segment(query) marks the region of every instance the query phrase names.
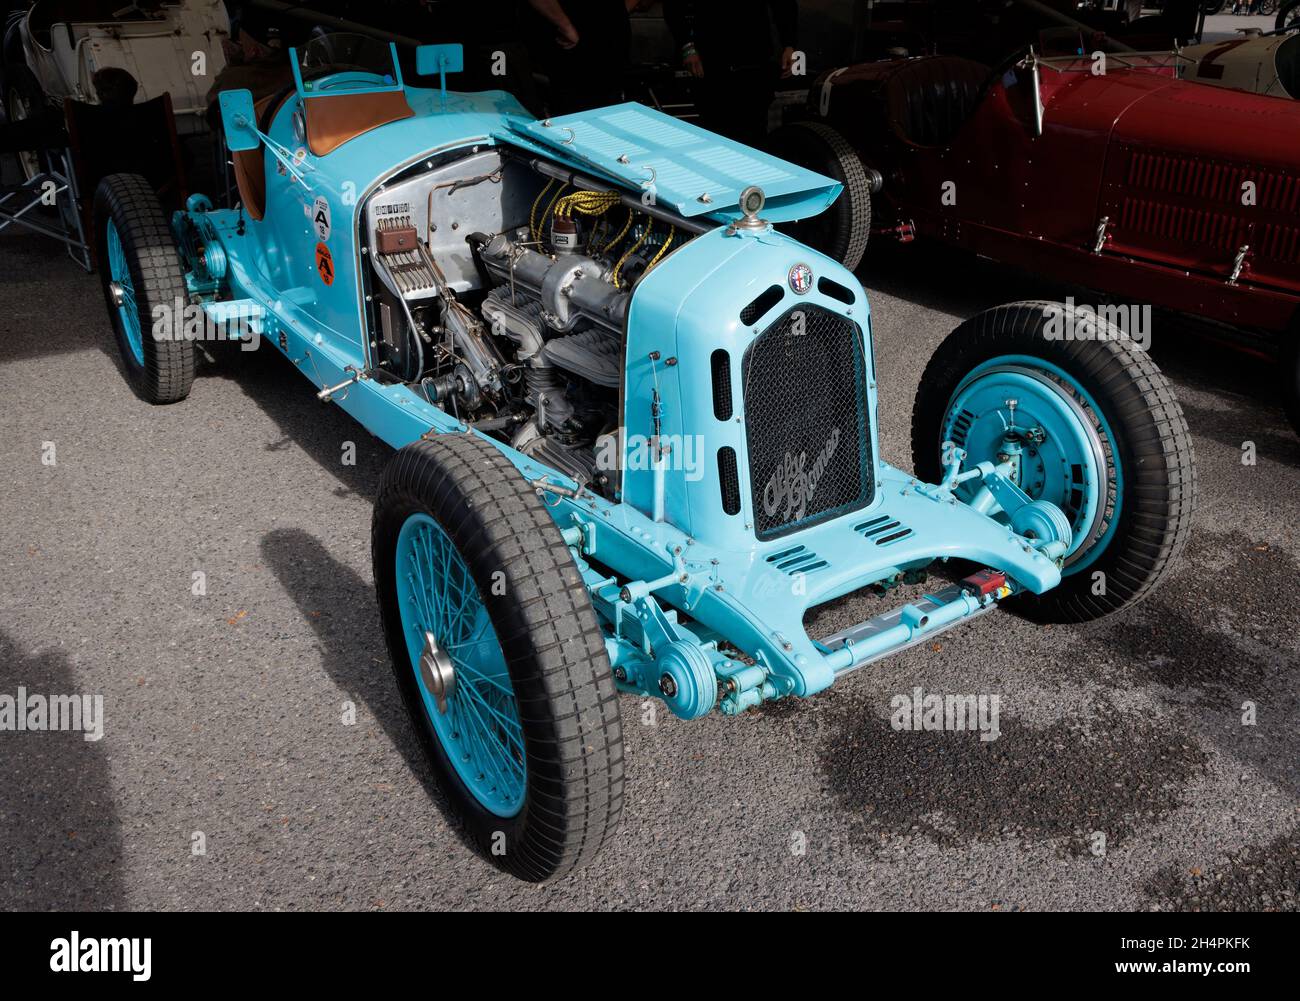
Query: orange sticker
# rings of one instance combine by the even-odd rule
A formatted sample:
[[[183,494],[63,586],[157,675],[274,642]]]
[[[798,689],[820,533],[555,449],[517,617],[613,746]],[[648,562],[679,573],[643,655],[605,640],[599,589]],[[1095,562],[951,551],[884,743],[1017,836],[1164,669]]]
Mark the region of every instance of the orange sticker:
[[[316,266],[321,279],[325,285],[330,286],[334,280],[334,270],[332,256],[328,246],[323,242],[319,242],[316,246]]]

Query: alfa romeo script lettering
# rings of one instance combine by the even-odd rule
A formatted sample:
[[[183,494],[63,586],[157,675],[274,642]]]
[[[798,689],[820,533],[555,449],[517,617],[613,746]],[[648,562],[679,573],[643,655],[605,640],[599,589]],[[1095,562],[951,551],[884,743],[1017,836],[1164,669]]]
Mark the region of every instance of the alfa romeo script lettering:
[[[797,457],[787,451],[774,473],[764,487],[762,498],[765,513],[770,517],[781,511],[779,521],[783,523],[802,519],[821,479],[838,445],[840,434],[837,427],[831,430],[827,443],[815,459],[810,469],[806,469],[807,452],[801,452]]]

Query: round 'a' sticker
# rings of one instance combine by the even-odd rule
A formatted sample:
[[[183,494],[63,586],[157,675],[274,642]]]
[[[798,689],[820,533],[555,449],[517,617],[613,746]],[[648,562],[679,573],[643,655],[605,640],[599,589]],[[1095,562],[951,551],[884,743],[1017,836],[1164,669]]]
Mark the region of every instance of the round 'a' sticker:
[[[315,258],[317,270],[324,285],[331,286],[334,280],[334,267],[331,253],[327,245],[323,242],[317,242]]]

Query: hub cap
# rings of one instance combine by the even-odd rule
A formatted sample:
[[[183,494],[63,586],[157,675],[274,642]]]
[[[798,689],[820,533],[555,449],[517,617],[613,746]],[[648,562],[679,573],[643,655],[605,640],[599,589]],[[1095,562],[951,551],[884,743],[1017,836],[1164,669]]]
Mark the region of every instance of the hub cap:
[[[439,712],[445,714],[448,708],[448,700],[455,690],[455,678],[454,665],[447,653],[439,647],[436,637],[430,632],[425,632],[425,645],[419,659],[419,674],[426,690],[433,695]]]
[[[1122,472],[1109,424],[1091,396],[1064,370],[1040,359],[1026,356],[1004,356],[979,365],[960,384],[949,405],[942,427],[942,441],[950,440],[967,452],[966,469],[982,461],[997,462],[1014,461],[1017,483],[1032,499],[1049,501],[1065,513],[1074,539],[1064,559],[1064,573],[1078,572],[1093,562],[1104,549],[1118,522],[1122,498]],[[962,499],[1004,522],[1007,516],[977,483],[960,486]]]

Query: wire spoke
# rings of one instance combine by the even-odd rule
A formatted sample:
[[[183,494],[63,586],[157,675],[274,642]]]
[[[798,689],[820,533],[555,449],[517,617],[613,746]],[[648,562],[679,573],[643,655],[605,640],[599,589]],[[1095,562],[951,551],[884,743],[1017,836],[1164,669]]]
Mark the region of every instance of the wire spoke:
[[[518,722],[505,713],[492,706],[481,693],[476,690],[472,685],[465,685],[460,691],[473,694],[476,702],[498,719],[507,736],[516,741],[518,748],[522,754],[523,748],[522,730]]]
[[[466,727],[467,734],[473,739],[483,753],[475,756],[475,762],[483,771],[491,770],[500,785],[506,784],[508,777],[502,768],[503,764],[509,766],[512,760],[501,744],[491,732],[482,716],[470,700],[464,700],[463,705],[474,717],[475,723]]]
[[[416,512],[400,532],[397,568],[401,616],[417,677],[421,673],[420,660],[429,636],[452,661],[456,681],[444,711],[439,711],[425,689],[426,712],[453,765],[471,794],[485,807],[502,816],[510,816],[521,807],[526,792],[527,772],[524,730],[501,646],[473,573],[450,537],[430,516]]]

